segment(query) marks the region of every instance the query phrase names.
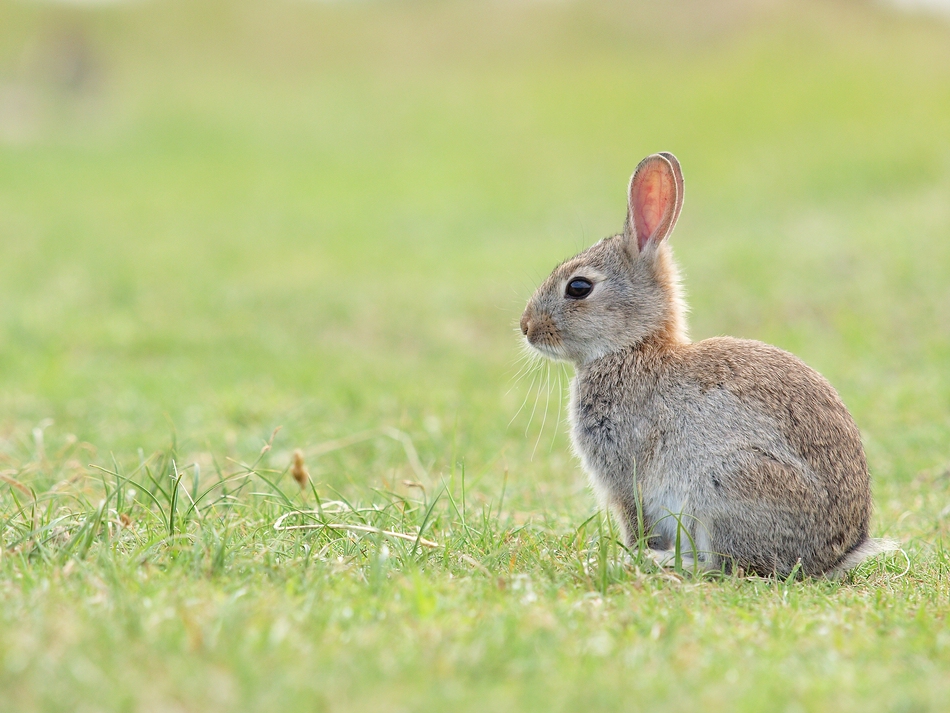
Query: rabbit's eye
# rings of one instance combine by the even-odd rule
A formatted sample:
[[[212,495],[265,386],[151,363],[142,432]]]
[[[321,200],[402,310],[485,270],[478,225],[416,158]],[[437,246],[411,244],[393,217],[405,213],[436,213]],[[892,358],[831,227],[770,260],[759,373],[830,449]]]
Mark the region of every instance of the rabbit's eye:
[[[582,299],[588,296],[591,292],[593,288],[592,282],[584,278],[575,278],[568,283],[565,292],[566,297],[573,299]]]

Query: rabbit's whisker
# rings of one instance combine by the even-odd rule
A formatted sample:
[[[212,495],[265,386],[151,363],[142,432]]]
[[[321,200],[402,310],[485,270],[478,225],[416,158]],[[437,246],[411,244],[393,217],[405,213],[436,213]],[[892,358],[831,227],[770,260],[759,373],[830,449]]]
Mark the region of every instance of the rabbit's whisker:
[[[546,375],[545,382],[546,398],[541,425],[532,454],[531,459],[533,459],[543,434],[550,405],[551,387],[551,366],[549,361],[546,365]]]
[[[508,380],[511,385],[506,394],[510,393],[514,388],[528,373],[531,369],[539,364],[541,360],[539,356],[534,354],[526,349],[518,361],[521,365],[517,372]]]
[[[508,428],[512,424],[525,407],[529,396],[539,373],[540,369],[536,369],[533,374],[531,383],[526,391],[524,399],[521,405],[509,421]]]
[[[540,398],[541,390],[543,386],[544,380],[542,377],[538,382],[537,390],[535,392],[535,402],[525,430],[525,437],[528,437],[528,433],[537,409]],[[538,373],[540,374],[542,370],[539,369]]]
[[[565,371],[564,364],[557,364],[557,390],[558,394],[557,409],[557,419],[556,424],[549,448],[549,453],[552,452],[558,435],[562,418],[563,400],[563,388],[562,375]]]

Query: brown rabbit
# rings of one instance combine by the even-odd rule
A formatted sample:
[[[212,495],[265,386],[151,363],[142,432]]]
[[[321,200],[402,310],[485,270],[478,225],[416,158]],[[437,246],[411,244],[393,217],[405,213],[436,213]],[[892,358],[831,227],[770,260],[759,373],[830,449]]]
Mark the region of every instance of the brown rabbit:
[[[659,153],[642,160],[630,181],[627,219],[623,233],[605,239],[557,267],[532,296],[520,321],[527,343],[546,357],[572,362],[577,370],[571,389],[572,441],[602,503],[613,511],[631,550],[646,540],[655,558],[664,562],[685,552],[686,562],[704,568],[743,569],[761,574],[833,575],[895,545],[867,537],[872,506],[868,471],[858,429],[837,393],[824,378],[790,353],[760,342],[722,337],[691,343],[687,337],[678,273],[667,240],[683,207],[684,183],[679,162],[671,153]]]

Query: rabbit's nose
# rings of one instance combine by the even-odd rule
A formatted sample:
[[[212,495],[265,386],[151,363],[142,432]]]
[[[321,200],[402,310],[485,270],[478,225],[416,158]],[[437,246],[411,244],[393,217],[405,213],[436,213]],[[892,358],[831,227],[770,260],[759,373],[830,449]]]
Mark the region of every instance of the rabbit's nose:
[[[520,327],[523,335],[527,336],[530,326],[530,320],[528,315],[526,311],[523,315],[520,321]]]

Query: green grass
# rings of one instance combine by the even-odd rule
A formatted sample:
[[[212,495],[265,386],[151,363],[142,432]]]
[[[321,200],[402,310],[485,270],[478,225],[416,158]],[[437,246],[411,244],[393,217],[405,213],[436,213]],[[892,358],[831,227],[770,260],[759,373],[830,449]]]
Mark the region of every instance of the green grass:
[[[950,23],[859,2],[634,6],[627,3],[154,2],[88,8],[0,0],[0,710],[163,711],[305,710],[741,710],[940,711],[950,706]],[[555,379],[518,379],[517,317],[534,286],[560,260],[622,226],[626,180],[641,157],[656,150],[673,150],[683,162],[689,197],[673,242],[686,275],[694,338],[726,333],[768,341],[798,353],[836,384],[864,433],[876,496],[875,533],[900,539],[907,554],[869,561],[842,583],[692,576],[625,561],[569,450]],[[302,449],[312,480],[302,491],[291,477],[292,452]],[[425,538],[439,547],[384,535],[376,529]]]

